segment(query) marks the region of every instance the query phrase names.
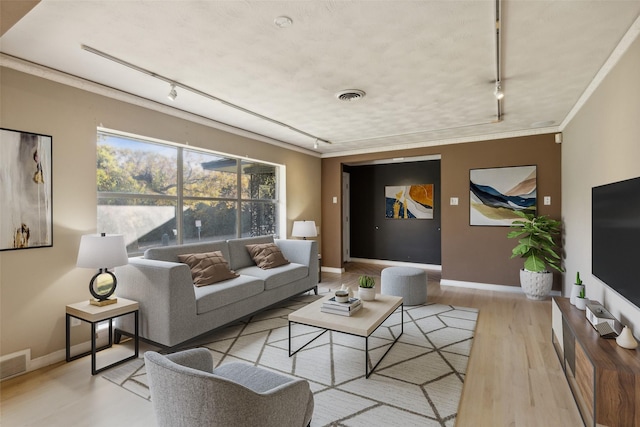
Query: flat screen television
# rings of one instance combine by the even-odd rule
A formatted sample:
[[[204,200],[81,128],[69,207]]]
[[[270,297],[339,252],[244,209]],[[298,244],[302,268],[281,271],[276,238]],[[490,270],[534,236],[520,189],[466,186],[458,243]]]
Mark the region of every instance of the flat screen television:
[[[636,306],[640,308],[640,177],[592,188],[592,273],[604,283]]]

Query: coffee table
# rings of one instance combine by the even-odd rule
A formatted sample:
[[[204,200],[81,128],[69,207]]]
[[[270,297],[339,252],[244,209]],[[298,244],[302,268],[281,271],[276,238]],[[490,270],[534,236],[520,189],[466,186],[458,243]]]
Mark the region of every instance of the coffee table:
[[[339,332],[365,338],[365,378],[369,377],[397,341],[403,332],[403,297],[377,294],[375,301],[363,301],[363,307],[351,316],[344,316],[321,312],[322,303],[334,295],[330,294],[288,315],[289,341],[289,358],[328,331]],[[401,318],[401,332],[377,363],[369,371],[369,338],[378,327],[396,311],[400,306]],[[324,329],[324,331],[293,352],[292,345],[291,329],[292,323],[300,324]]]

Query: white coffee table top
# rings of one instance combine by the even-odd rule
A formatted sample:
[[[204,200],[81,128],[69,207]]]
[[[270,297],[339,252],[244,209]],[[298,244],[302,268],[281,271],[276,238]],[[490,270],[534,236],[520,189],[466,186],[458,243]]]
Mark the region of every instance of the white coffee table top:
[[[376,294],[376,299],[373,301],[362,301],[363,307],[351,316],[344,316],[322,312],[321,307],[324,302],[334,295],[330,294],[288,315],[289,321],[341,332],[353,334],[358,336],[367,337],[394,311],[401,305],[403,301],[402,297]]]

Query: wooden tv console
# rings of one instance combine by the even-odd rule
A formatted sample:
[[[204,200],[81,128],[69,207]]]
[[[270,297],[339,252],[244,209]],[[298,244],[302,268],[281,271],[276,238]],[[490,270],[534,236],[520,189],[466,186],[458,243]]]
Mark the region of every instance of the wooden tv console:
[[[552,341],[579,410],[586,426],[640,426],[640,351],[620,348],[614,339],[602,339],[586,318],[585,313],[571,305],[569,299],[554,297],[552,301]]]

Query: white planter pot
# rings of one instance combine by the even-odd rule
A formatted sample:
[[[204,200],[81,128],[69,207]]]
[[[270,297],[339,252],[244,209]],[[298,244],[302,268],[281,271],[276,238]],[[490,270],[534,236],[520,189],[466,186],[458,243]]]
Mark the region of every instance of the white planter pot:
[[[359,287],[359,298],[364,301],[371,301],[375,300],[375,287],[373,288],[363,288]]]
[[[573,284],[572,287],[570,297],[570,302],[572,305],[576,305],[576,300],[584,288],[584,285]]]
[[[553,283],[553,274],[550,272],[532,272],[521,268],[520,273],[520,278],[521,286],[527,298],[534,300],[543,300],[547,298],[550,293]]]
[[[589,301],[587,298],[584,298],[576,297],[575,300],[576,301],[575,306],[580,310],[585,310],[586,308],[586,306]]]

